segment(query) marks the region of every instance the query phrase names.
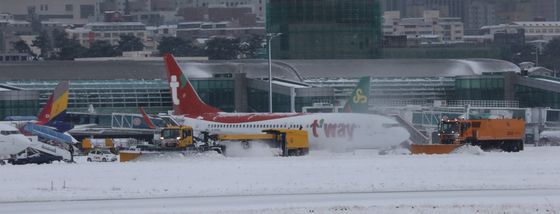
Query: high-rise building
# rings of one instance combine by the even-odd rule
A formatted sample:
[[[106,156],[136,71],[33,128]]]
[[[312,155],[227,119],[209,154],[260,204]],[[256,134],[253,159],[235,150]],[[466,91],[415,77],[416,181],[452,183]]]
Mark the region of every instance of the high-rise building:
[[[267,33],[283,33],[280,37],[272,40],[272,57],[286,59],[349,59],[372,58],[380,57],[381,53],[382,34],[381,27],[381,11],[377,0],[347,0],[343,1],[321,0],[295,1],[291,0],[270,0],[267,12]]]

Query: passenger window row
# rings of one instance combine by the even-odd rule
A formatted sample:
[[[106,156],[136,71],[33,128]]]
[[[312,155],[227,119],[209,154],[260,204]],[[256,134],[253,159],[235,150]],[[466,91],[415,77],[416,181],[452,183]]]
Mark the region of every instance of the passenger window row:
[[[210,123],[209,128],[296,128],[305,127],[309,128],[310,124],[305,126],[300,124],[301,125],[293,124],[211,124]]]

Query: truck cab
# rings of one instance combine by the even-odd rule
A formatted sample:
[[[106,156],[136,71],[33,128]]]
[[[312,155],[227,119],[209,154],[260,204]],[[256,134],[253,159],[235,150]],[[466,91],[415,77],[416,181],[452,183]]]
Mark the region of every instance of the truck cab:
[[[466,130],[469,125],[467,122],[456,120],[443,120],[439,125],[438,135],[440,140],[441,145],[442,144],[457,144],[461,143],[461,137],[464,131],[466,131]]]
[[[173,148],[185,148],[189,146],[193,145],[193,131],[192,127],[188,126],[175,126],[171,127],[162,128],[160,138],[162,147]]]

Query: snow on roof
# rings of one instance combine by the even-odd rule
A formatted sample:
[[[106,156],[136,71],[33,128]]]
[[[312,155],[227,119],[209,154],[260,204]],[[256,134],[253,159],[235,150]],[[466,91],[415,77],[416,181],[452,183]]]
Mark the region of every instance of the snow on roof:
[[[273,80],[272,83],[276,85],[284,86],[294,88],[308,88],[310,87],[298,84],[295,84],[283,81]]]
[[[125,26],[129,25],[146,26],[143,23],[139,22],[92,22],[94,23],[89,23],[85,25],[88,26]]]

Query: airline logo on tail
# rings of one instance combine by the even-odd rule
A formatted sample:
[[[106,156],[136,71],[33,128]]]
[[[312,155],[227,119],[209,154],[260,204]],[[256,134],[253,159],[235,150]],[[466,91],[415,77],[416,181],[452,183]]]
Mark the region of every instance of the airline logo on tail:
[[[57,128],[60,131],[66,131],[72,128],[72,126],[63,122],[64,118],[65,118],[68,105],[69,93],[69,85],[68,81],[63,81],[58,84],[53,93],[49,98],[46,104],[38,116],[37,124],[49,126]]]
[[[356,91],[356,92],[352,98],[354,104],[362,104],[367,103],[368,98],[362,94],[364,93],[362,89],[360,88],[359,87]]]
[[[174,105],[179,105],[180,103],[180,101],[178,97],[178,92],[179,82],[177,82],[177,76],[173,75],[171,75],[170,79],[171,79],[169,84],[170,84],[172,99]]]
[[[202,101],[196,92],[187,78],[183,73],[180,67],[174,57],[170,54],[164,54],[164,60],[166,65],[167,71],[167,75],[171,92],[174,109],[175,114],[179,114],[186,115],[193,117],[201,116],[202,114],[213,113],[217,113],[221,110],[208,105]]]
[[[344,111],[346,112],[361,113],[367,113],[368,111],[368,105],[370,86],[370,77],[369,76],[360,78],[359,82],[356,88],[352,93],[352,94],[346,103],[344,107]]]

